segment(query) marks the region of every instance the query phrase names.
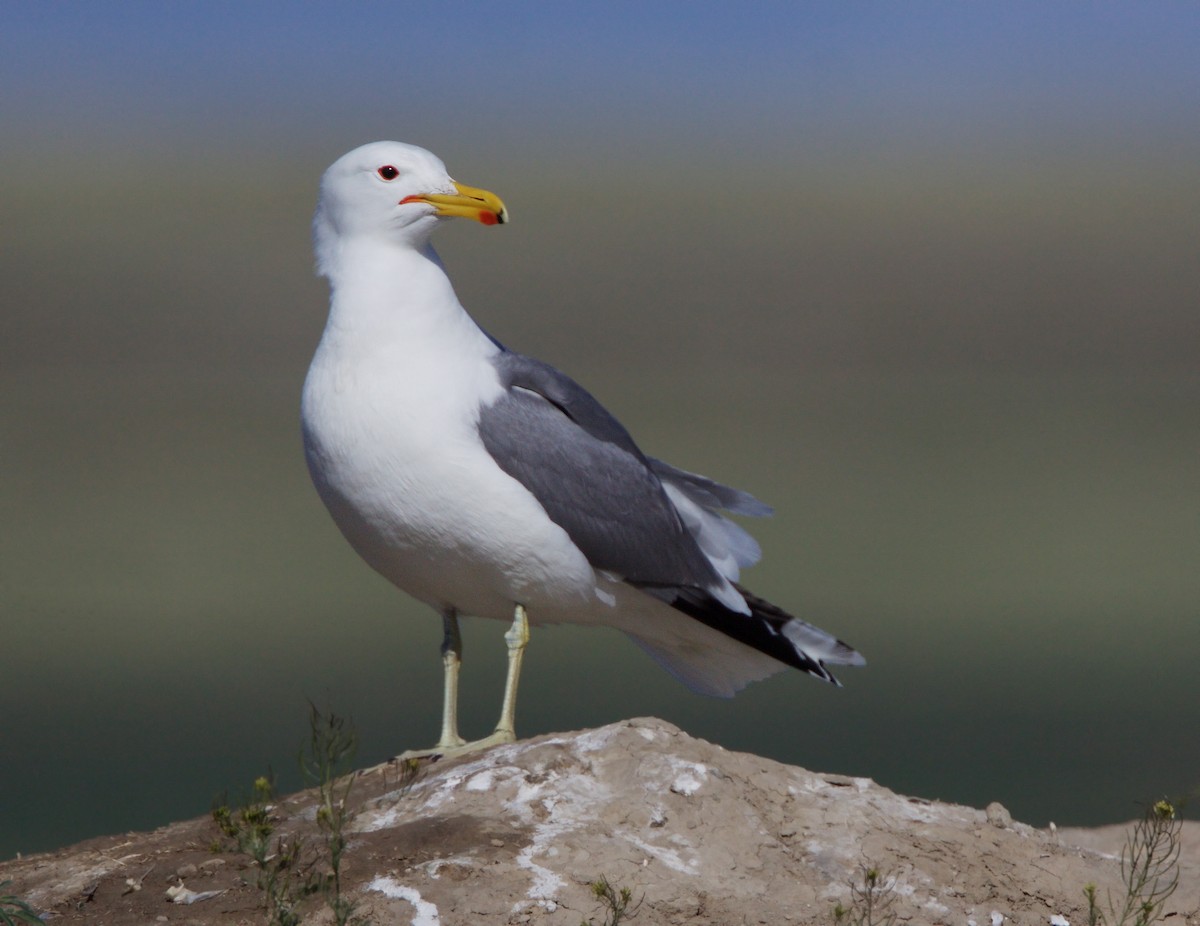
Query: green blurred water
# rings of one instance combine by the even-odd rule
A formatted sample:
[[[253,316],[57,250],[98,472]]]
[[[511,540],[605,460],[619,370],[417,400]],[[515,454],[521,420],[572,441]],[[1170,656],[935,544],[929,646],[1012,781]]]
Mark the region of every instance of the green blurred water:
[[[624,177],[592,169],[586,187],[500,163],[494,176],[460,175],[504,195],[516,219],[508,228],[450,227],[438,242],[465,304],[495,336],[571,371],[619,415],[649,453],[753,491],[778,509],[775,519],[750,524],[767,553],[746,584],[857,645],[870,665],[843,673],[843,691],[785,673],[722,703],[689,694],[617,634],[555,627],[533,636],[518,718],[525,736],[655,713],[706,739],[817,769],[867,775],[896,790],[980,805],[998,799],[1029,823],[1100,823],[1133,816],[1136,801],[1200,784],[1200,707],[1193,669],[1200,657],[1200,489],[1195,240],[1200,193],[1173,167],[989,176],[928,168],[882,176],[820,166],[768,165],[747,176]],[[238,789],[270,764],[292,785],[308,696],[356,718],[365,763],[432,741],[440,702],[439,621],[373,575],[346,547],[308,484],[298,443],[297,392],[324,319],[324,284],[312,278],[307,235],[312,183],[261,184],[261,177],[317,177],[321,163],[267,162],[191,170],[134,163],[61,199],[36,184],[10,181],[0,252],[3,299],[0,428],[0,717],[0,854],[50,848],[71,840],[203,813],[215,792]],[[502,682],[502,626],[469,624],[462,705],[468,733],[491,728]]]

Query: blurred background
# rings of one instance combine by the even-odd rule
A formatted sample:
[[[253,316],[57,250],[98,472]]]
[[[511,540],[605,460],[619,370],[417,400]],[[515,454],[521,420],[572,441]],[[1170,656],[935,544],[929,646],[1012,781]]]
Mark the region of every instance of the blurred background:
[[[751,526],[767,553],[746,584],[854,644],[870,661],[838,691],[788,671],[723,702],[690,694],[617,633],[556,628],[534,633],[522,686],[518,730],[525,736],[656,714],[707,740],[818,770],[867,776],[905,793],[981,806],[998,799],[1029,824],[1100,824],[1136,816],[1140,802],[1200,785],[1200,312],[1200,55],[1200,7],[1180,4],[872,4],[841,1],[805,4],[182,3],[2,4],[0,92],[0,857],[206,813],[215,793],[244,791],[269,765],[293,788],[309,699],[356,721],[363,764],[434,741],[440,706],[439,620],[369,571],[342,540],[307,481],[298,432],[299,388],[325,318],[327,289],[313,274],[308,230],[319,173],[348,148],[386,137],[431,148],[460,180],[501,194],[514,218],[507,227],[448,226],[437,242],[465,305],[502,342],[568,370],[619,415],[649,453],[756,493],[778,513]],[[467,623],[463,732],[482,736],[494,723],[503,682],[503,625]]]

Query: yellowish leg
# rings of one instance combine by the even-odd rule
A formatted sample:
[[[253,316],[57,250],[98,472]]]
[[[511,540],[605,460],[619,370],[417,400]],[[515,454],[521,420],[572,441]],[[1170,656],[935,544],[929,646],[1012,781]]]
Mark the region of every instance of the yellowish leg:
[[[524,606],[517,604],[514,610],[514,621],[504,637],[508,648],[508,664],[503,704],[499,721],[493,735],[467,743],[457,733],[457,694],[462,645],[455,611],[448,611],[444,616],[444,637],[442,649],[445,678],[442,733],[439,743],[431,749],[405,751],[399,759],[412,759],[460,756],[496,745],[515,742],[515,704],[524,651],[530,638],[528,618]]]
[[[444,685],[442,731],[435,750],[455,748],[463,746],[465,742],[459,734],[457,726],[458,684],[461,662],[462,644],[457,615],[453,609],[449,609],[443,615],[444,638],[441,648],[444,670]]]
[[[505,635],[505,639],[508,649],[508,665],[504,697],[500,718],[493,737],[508,736],[507,742],[515,741],[515,708],[518,684],[523,658],[523,654],[530,637],[529,623],[524,607],[519,604],[515,607],[513,624]]]

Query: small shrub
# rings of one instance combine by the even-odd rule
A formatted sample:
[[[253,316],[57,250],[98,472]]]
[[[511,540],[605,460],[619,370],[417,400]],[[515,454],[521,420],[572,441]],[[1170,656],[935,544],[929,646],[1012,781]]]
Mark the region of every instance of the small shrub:
[[[0,883],[0,926],[45,926],[43,919],[35,913],[28,903],[11,893],[9,889],[12,882],[7,880]]]
[[[298,758],[303,777],[319,791],[315,820],[320,839],[295,834],[286,837],[275,835],[274,801],[275,789],[272,774],[256,779],[251,797],[235,810],[224,797],[213,807],[212,816],[223,837],[232,841],[237,851],[249,856],[257,869],[257,887],[261,890],[271,926],[299,926],[301,906],[311,897],[319,893],[333,914],[335,926],[366,926],[364,919],[355,916],[357,903],[344,893],[342,884],[348,825],[356,815],[348,803],[354,780],[352,773],[358,738],[352,722],[331,713],[326,715],[310,702],[308,743]],[[403,763],[400,769],[400,790],[404,794],[416,780],[418,763]]]
[[[256,886],[262,891],[269,922],[274,926],[298,926],[300,919],[299,907],[304,898],[316,891],[312,875],[313,860],[307,856],[302,839],[297,836],[287,837],[279,836],[272,842],[275,824],[272,814],[274,795],[273,775],[261,776],[254,782],[253,795],[235,811],[223,800],[212,809],[212,817],[223,835],[233,840],[237,850],[251,858],[257,871]]]
[[[895,889],[896,877],[883,874],[877,866],[867,864],[861,867],[859,879],[849,882],[851,897],[849,909],[839,903],[833,910],[834,922],[840,926],[894,926],[898,916],[890,910],[896,899]]]
[[[333,714],[324,715],[310,702],[310,736],[307,753],[300,754],[300,767],[306,779],[318,787],[319,797],[316,819],[323,838],[328,870],[317,882],[317,889],[321,892],[334,915],[336,926],[362,922],[353,916],[357,903],[342,893],[342,864],[346,843],[345,828],[355,815],[348,803],[353,781],[353,762],[357,747],[357,734],[352,722]]]
[[[618,926],[624,920],[633,919],[642,900],[632,903],[632,890],[625,887],[615,888],[604,876],[591,884],[592,893],[603,906],[604,918],[602,926]],[[581,922],[581,926],[595,926],[591,918]]]
[[[1100,908],[1095,884],[1087,884],[1084,889],[1088,904],[1089,926],[1148,926],[1163,917],[1163,907],[1178,886],[1182,819],[1176,804],[1163,798],[1150,806],[1129,834],[1121,854],[1121,869],[1124,886],[1124,896],[1118,907],[1110,893],[1107,899],[1107,915]]]

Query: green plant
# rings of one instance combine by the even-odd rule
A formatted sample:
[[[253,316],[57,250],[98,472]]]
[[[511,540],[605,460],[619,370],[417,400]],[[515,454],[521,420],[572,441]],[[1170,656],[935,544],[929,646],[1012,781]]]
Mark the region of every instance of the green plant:
[[[1176,803],[1163,799],[1148,807],[1127,838],[1121,857],[1121,869],[1124,886],[1124,897],[1119,907],[1114,904],[1110,893],[1107,899],[1108,915],[1100,909],[1095,884],[1086,884],[1084,891],[1088,904],[1089,926],[1147,926],[1162,918],[1164,905],[1178,886],[1182,820]]]
[[[45,926],[43,919],[35,913],[28,903],[8,891],[12,881],[6,880],[0,883],[0,925],[5,926],[17,926],[21,924],[28,926]]]
[[[300,767],[306,778],[318,787],[319,799],[316,818],[328,857],[328,871],[318,880],[318,886],[333,914],[337,926],[361,922],[353,917],[357,903],[344,895],[342,889],[342,862],[346,844],[345,826],[355,817],[348,803],[353,781],[352,769],[357,747],[357,734],[352,723],[334,714],[324,715],[310,702],[310,736],[307,754],[300,755]]]
[[[343,875],[348,825],[356,815],[348,802],[354,780],[352,772],[358,737],[352,722],[333,714],[324,714],[310,701],[308,742],[298,758],[303,777],[317,789],[316,826],[320,839],[295,834],[275,837],[274,776],[263,776],[255,781],[252,796],[234,811],[223,797],[211,813],[221,833],[254,862],[258,873],[257,886],[264,894],[264,903],[272,926],[298,926],[301,908],[312,895],[320,894],[333,914],[335,926],[365,926],[365,920],[355,916],[356,903],[343,891]],[[419,765],[409,761],[400,766],[400,791],[405,793],[416,780]]]
[[[866,864],[861,867],[859,879],[849,881],[851,896],[849,909],[838,903],[833,910],[834,922],[840,926],[894,926],[898,916],[890,909],[896,898],[895,890],[896,878],[882,874],[877,866]]]
[[[592,893],[603,906],[605,918],[601,926],[618,926],[624,920],[634,918],[642,900],[632,903],[632,889],[625,887],[615,888],[604,876],[591,884]],[[581,922],[581,926],[594,926],[591,918]]]
[[[234,812],[224,800],[213,807],[212,816],[222,834],[234,840],[237,850],[250,857],[257,868],[256,886],[262,891],[270,923],[274,926],[298,926],[300,919],[299,907],[304,898],[318,889],[312,876],[312,860],[306,857],[304,842],[299,836],[277,837],[272,844],[275,825],[271,813],[275,794],[273,776],[269,774],[255,780],[252,795]]]

